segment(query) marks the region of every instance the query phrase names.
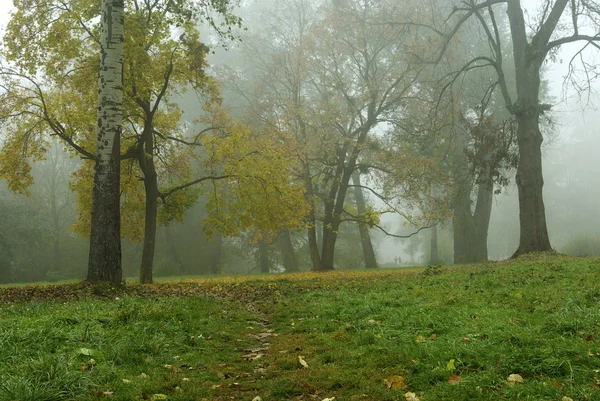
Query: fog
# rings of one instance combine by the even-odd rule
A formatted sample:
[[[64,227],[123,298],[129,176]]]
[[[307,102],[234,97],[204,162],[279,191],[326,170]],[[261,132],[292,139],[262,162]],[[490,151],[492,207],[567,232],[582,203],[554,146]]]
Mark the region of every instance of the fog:
[[[578,70],[580,87],[573,87],[570,60],[578,55],[581,44],[572,43],[562,47],[545,62],[542,70],[543,96],[553,107],[543,115],[543,192],[549,239],[554,250],[577,256],[600,256],[600,158],[597,153],[600,148],[600,81],[592,81],[587,88],[587,76]],[[30,160],[34,182],[28,188],[16,191],[3,180],[0,185],[0,283],[83,279],[86,274],[89,242],[81,225],[81,204],[73,190],[74,173],[82,166],[83,160],[68,152],[64,144],[54,138],[47,140],[45,160]],[[262,124],[269,118],[282,120],[292,111],[286,103],[267,111],[269,99],[279,99],[285,86],[278,81],[284,75],[278,71],[265,71],[272,67],[271,52],[282,51],[286,35],[295,35],[294,21],[284,19],[286,15],[269,0],[246,0],[235,11],[243,20],[244,29],[233,30],[239,41],[220,38],[215,30],[202,26],[201,39],[212,45],[207,72],[219,81],[223,104],[234,117],[247,120],[250,126]],[[248,274],[265,272],[260,245],[267,246],[270,272],[282,272],[287,270],[281,233],[288,230],[299,270],[311,270],[311,249],[306,227],[283,227],[273,235],[262,234],[257,237],[254,229],[240,230],[234,235],[211,233],[205,228],[212,187],[205,185],[193,205],[189,205],[181,220],[158,225],[154,269],[155,276],[186,276],[204,274]],[[426,219],[425,205],[434,187],[445,188],[445,178],[441,178],[413,199],[404,192],[390,191],[388,178],[365,168],[361,173],[368,210],[385,210],[378,221],[363,221],[362,226],[368,226],[378,265],[384,267],[427,265],[431,260],[431,225],[437,227],[438,264],[454,263],[453,217],[451,212],[432,211]],[[508,180],[501,185],[495,185],[487,240],[488,260],[509,259],[518,247],[520,230],[518,190],[513,169],[502,171]],[[357,269],[366,267],[358,224],[349,218],[336,233],[335,269]],[[373,128],[373,146],[360,144],[368,152],[383,144],[399,150],[405,134],[390,133],[398,126],[385,120],[409,113],[412,106],[404,105],[381,118],[382,123]],[[123,277],[132,278],[138,276],[143,239],[131,234],[123,237]],[[201,129],[196,94],[191,92],[178,96],[188,134]],[[307,68],[306,86],[299,90],[306,98],[323,99],[331,94],[308,87],[324,77],[314,64]],[[316,202],[316,233],[320,248],[327,222],[323,214],[328,201]],[[543,1],[522,1],[529,23],[534,24]],[[325,153],[321,176],[313,182],[322,188],[330,184],[332,171]],[[8,0],[0,0],[0,25],[4,28],[10,18]],[[591,49],[582,56],[582,62],[595,66],[599,52]],[[360,209],[355,193],[349,190],[345,200],[351,210]],[[280,42],[265,43],[269,35],[280,36]],[[500,100],[492,100],[490,108],[502,109]],[[312,109],[301,116],[314,118],[319,113]],[[423,150],[427,147],[415,139],[411,146]],[[349,84],[351,95],[359,91],[357,84]],[[4,126],[2,144],[6,143],[6,131],[11,126]],[[465,115],[477,109],[472,105],[465,108]],[[381,229],[397,236],[411,236],[403,239],[387,235]],[[388,58],[385,66],[396,68]],[[331,95],[331,104],[341,100]],[[422,189],[422,182],[412,187]],[[390,213],[391,203],[397,213]],[[359,161],[353,168],[360,170]],[[452,192],[439,188],[440,193]]]

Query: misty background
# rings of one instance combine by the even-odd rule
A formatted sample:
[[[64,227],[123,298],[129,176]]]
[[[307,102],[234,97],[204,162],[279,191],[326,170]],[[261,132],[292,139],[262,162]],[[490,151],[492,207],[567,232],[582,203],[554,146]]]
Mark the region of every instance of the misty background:
[[[553,105],[550,115],[553,124],[551,137],[546,137],[543,147],[544,195],[550,240],[556,251],[582,256],[600,255],[600,208],[598,202],[600,191],[600,156],[600,114],[597,82],[593,84],[592,91],[581,94],[563,85],[568,66],[568,61],[579,47],[575,44],[561,48],[554,61],[547,63],[544,74],[547,90],[546,97]],[[86,274],[89,240],[79,236],[70,229],[76,220],[75,196],[69,186],[69,179],[81,161],[66,154],[60,144],[53,143],[45,160],[34,165],[35,182],[26,195],[16,195],[0,181],[0,282],[51,281],[82,278]],[[259,247],[252,244],[244,234],[230,238],[215,236],[208,240],[203,231],[203,220],[207,216],[203,197],[186,212],[182,222],[174,222],[158,228],[155,270],[155,276],[210,274],[216,249],[220,254],[220,269],[226,274],[259,272]],[[501,260],[511,256],[519,243],[519,226],[517,192],[512,171],[509,175],[511,181],[494,199],[488,237],[489,260]],[[243,65],[246,42],[274,1],[268,0],[246,0],[238,10],[247,31],[240,32],[243,43],[227,43],[227,50],[222,47],[213,33],[207,30],[203,39],[212,44],[214,53],[210,54],[211,73],[223,77],[223,68]],[[427,229],[408,239],[392,238],[373,228],[371,234],[380,267],[428,264],[431,231]],[[343,268],[364,268],[357,224],[346,224],[343,229],[336,253],[336,266]],[[123,262],[124,278],[138,275],[141,245],[126,238],[123,242]],[[452,225],[450,220],[440,224],[438,231],[439,254],[441,263],[453,263]],[[301,270],[310,270],[308,246],[304,232],[291,235]],[[389,231],[408,233],[416,230],[399,217],[385,215],[381,224]],[[277,244],[269,244],[270,271],[282,271],[282,255]],[[0,0],[0,24],[3,28],[10,18],[11,0]],[[237,98],[234,92],[225,90],[223,96],[235,115]],[[536,15],[537,1],[523,2],[530,15]],[[181,104],[191,122],[194,111]],[[368,201],[377,207],[378,201],[365,192]],[[592,53],[587,61],[594,62]]]

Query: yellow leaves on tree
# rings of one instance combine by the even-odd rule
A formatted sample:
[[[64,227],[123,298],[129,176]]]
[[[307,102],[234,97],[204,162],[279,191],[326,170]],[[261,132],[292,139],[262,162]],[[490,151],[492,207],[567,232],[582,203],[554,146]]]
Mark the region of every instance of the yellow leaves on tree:
[[[241,230],[255,229],[260,231],[273,232],[285,227],[298,228],[302,226],[309,209],[304,196],[304,186],[292,180],[292,169],[296,161],[290,149],[291,139],[284,133],[268,129],[254,130],[237,122],[227,124],[227,136],[212,136],[206,144],[211,160],[220,162],[213,169],[228,178],[212,182],[212,189],[207,191],[209,216],[205,222],[205,229],[209,235],[215,229],[226,235],[234,235]]]

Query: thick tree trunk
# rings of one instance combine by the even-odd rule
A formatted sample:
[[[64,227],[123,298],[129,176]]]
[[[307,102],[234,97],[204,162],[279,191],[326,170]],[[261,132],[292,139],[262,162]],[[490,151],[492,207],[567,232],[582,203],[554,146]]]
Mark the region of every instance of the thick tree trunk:
[[[108,282],[120,284],[122,280],[120,222],[120,140],[122,119],[123,89],[123,34],[124,4],[123,0],[102,0],[100,41],[101,46],[98,97],[99,101],[98,114],[97,144],[92,207],[89,262],[87,280],[93,282]]]
[[[286,229],[281,232],[279,240],[280,244],[281,251],[283,258],[283,265],[286,272],[295,272],[299,271],[299,269],[296,257],[289,230]]]
[[[518,126],[517,134],[519,151],[519,163],[517,169],[516,179],[519,195],[520,225],[520,244],[513,257],[526,253],[547,251],[551,250],[546,223],[545,210],[543,199],[543,184],[541,147],[543,140],[539,127],[539,116],[542,111],[539,101],[540,79],[540,71],[547,53],[546,45],[551,37],[569,0],[557,0],[540,29],[529,43],[527,35],[523,11],[518,0],[509,0],[506,6],[512,35],[517,95],[517,101],[510,105],[510,112],[515,115]]]
[[[430,250],[429,265],[437,265],[441,262],[439,262],[438,239],[438,230],[437,223],[430,228]]]
[[[542,154],[541,150],[542,136],[539,130],[537,108],[517,117],[518,125],[519,160],[516,177],[519,196],[520,244],[513,257],[528,253],[548,251],[552,250],[550,243],[547,229],[543,196]]]
[[[459,189],[457,195],[453,218],[454,256],[454,263],[458,264],[479,263],[487,261],[488,254],[487,249],[487,243],[489,224],[493,200],[493,187],[486,182],[478,183],[478,188],[477,201],[474,214],[471,209],[470,184],[465,182]],[[491,180],[490,176],[487,180]]]
[[[221,273],[221,265],[222,251],[223,237],[220,232],[215,232],[209,243],[209,254],[208,269],[210,274],[217,275]]]
[[[366,224],[359,224],[359,230],[363,252],[364,261],[366,269],[371,269],[378,268],[378,266],[368,227]],[[361,215],[366,212],[366,204],[362,190],[360,180],[360,172],[355,171],[352,176],[354,185],[355,185],[354,190],[358,214]]]
[[[262,239],[259,243],[259,264],[260,272],[263,273],[270,273],[270,269],[268,247],[267,243],[263,240]]]

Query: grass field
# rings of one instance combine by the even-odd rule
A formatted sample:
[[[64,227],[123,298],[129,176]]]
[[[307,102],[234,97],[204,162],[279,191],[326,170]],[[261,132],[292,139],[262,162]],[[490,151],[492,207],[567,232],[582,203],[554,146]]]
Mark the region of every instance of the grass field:
[[[10,287],[0,289],[0,401],[113,400],[260,400],[410,400],[600,400],[600,260],[537,255],[512,261],[469,267],[448,267],[408,270],[355,271],[162,282],[148,287],[130,283],[124,289],[96,288],[75,284]]]

